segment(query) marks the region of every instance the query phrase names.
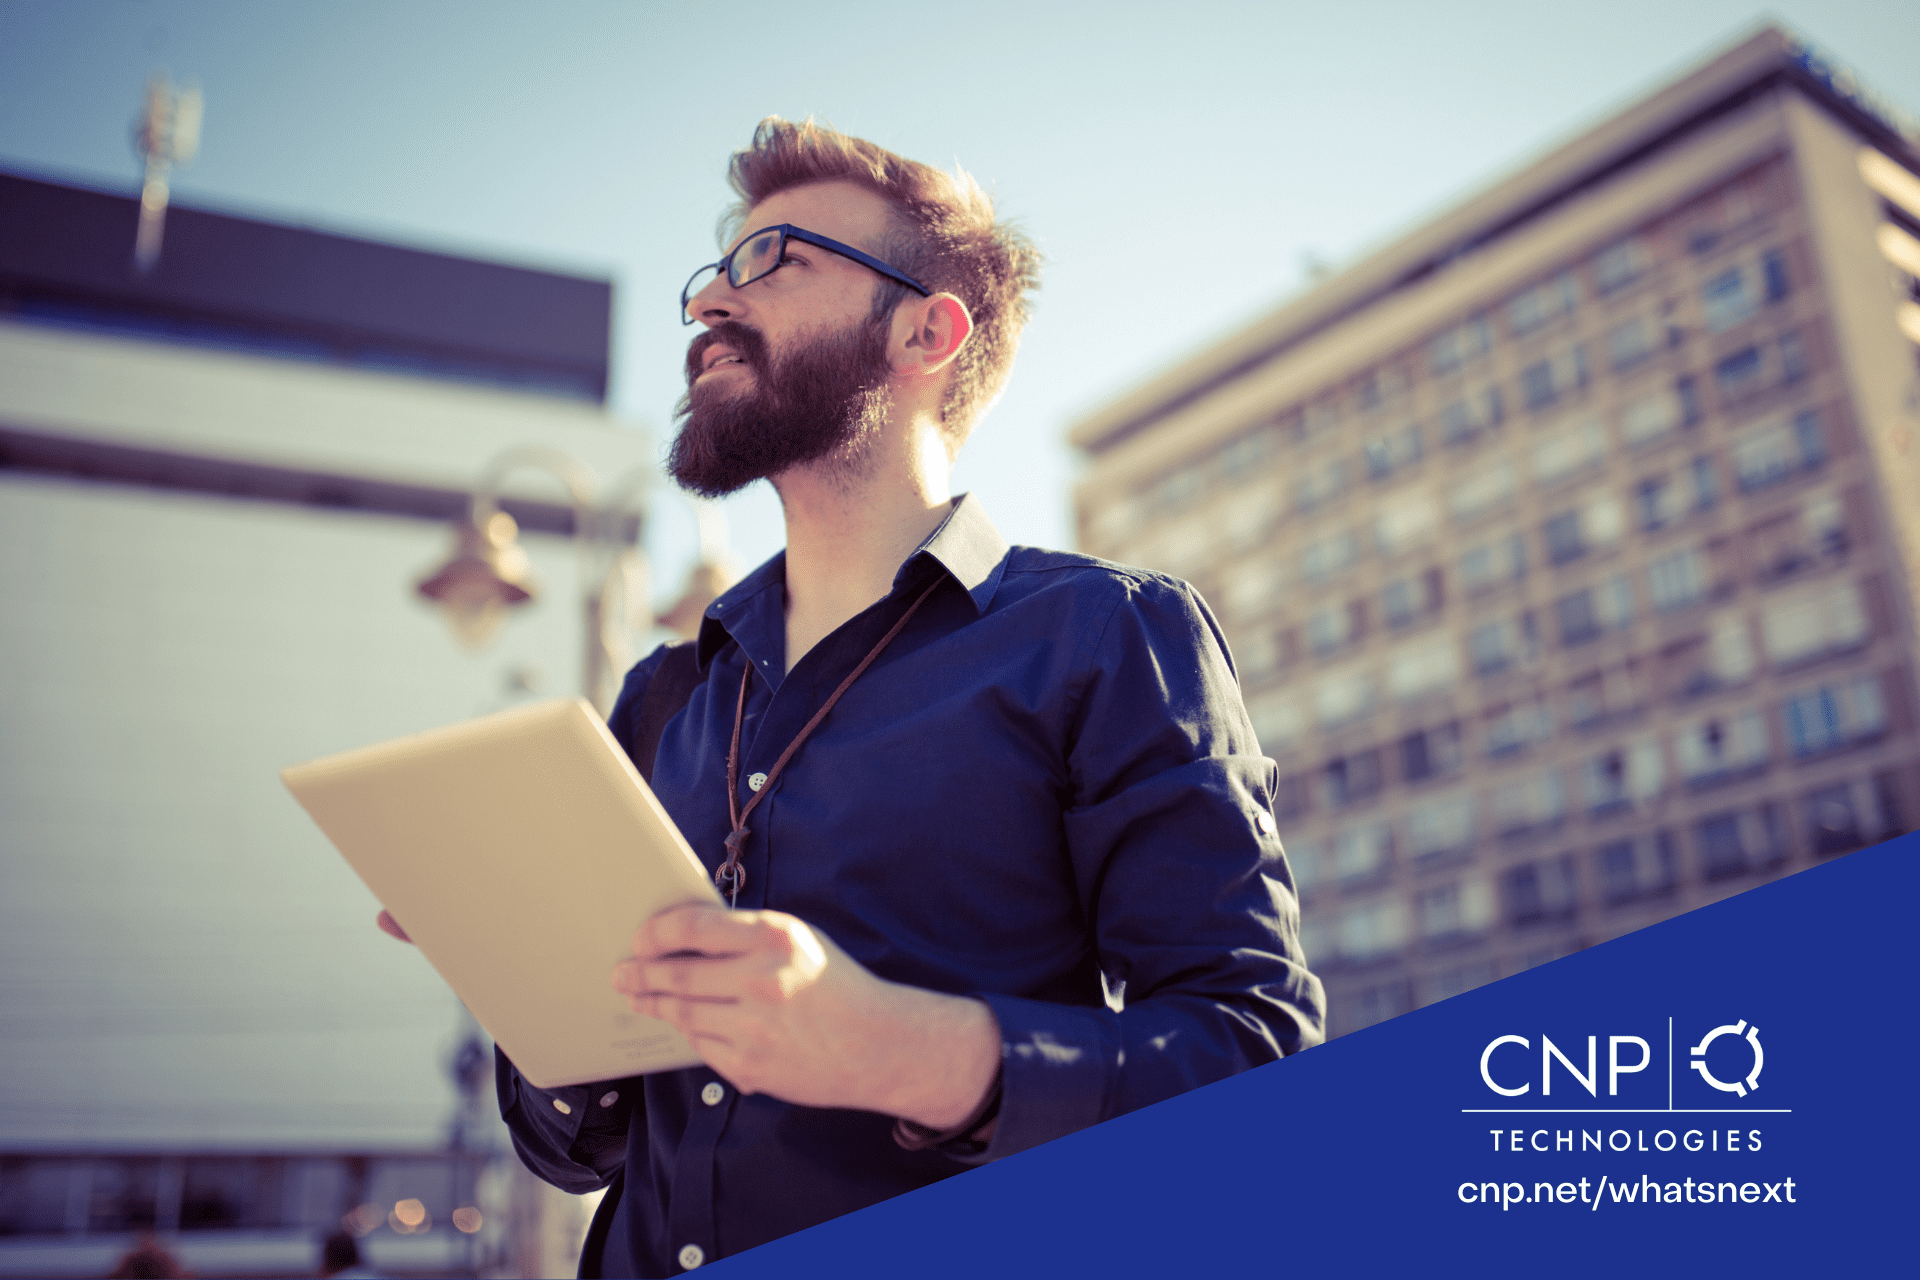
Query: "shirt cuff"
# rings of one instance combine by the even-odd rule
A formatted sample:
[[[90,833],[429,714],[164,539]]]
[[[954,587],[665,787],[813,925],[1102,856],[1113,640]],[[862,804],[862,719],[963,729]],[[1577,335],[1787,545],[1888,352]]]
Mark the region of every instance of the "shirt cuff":
[[[994,1132],[981,1160],[999,1159],[1105,1120],[1118,1077],[1121,1041],[1118,1015],[1109,1010],[1055,1004],[981,992],[976,996],[990,1006],[1001,1031],[1003,1093]]]
[[[496,1046],[496,1086],[502,1118],[508,1125],[528,1166],[548,1181],[569,1191],[589,1191],[601,1187],[622,1162],[628,1126],[641,1084],[638,1078],[542,1090],[530,1084]]]

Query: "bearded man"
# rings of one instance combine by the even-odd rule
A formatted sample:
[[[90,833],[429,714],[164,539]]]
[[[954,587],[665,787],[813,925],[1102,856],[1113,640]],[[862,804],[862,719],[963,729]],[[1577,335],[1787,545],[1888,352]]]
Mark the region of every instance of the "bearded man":
[[[699,325],[668,469],[683,487],[713,497],[767,478],[784,504],[787,549],[712,602],[690,655],[696,682],[652,744],[642,743],[647,695],[673,651],[660,649],[630,672],[609,722],[732,904],[675,908],[645,923],[611,980],[635,1008],[678,1025],[706,1065],[579,1088],[537,1090],[500,1058],[499,1102],[523,1160],[570,1192],[609,1188],[586,1244],[581,1275],[668,1276],[1317,1043],[1324,996],[1300,956],[1297,907],[1270,810],[1276,768],[1258,752],[1215,619],[1185,582],[1091,558],[1006,545],[976,500],[949,494],[953,456],[1004,385],[1037,278],[1038,256],[974,185],[820,126],[768,119],[730,166],[739,201],[722,233],[728,252],[682,294],[685,319]]]

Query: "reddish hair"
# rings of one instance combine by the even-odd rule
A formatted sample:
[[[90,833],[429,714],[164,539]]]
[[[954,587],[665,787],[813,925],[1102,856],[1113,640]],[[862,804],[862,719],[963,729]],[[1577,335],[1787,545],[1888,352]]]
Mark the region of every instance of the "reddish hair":
[[[861,246],[937,292],[950,292],[966,303],[974,331],[957,356],[941,413],[950,449],[957,448],[1004,389],[1039,280],[1041,256],[1025,233],[995,218],[991,199],[964,170],[948,174],[811,120],[792,122],[776,116],[761,120],[748,147],[732,155],[728,180],[740,199],[721,220],[722,247],[738,235],[751,208],[779,192],[801,186],[830,182],[850,182],[883,197],[895,212],[894,225],[882,244]],[[870,318],[883,323],[911,290],[880,277]]]

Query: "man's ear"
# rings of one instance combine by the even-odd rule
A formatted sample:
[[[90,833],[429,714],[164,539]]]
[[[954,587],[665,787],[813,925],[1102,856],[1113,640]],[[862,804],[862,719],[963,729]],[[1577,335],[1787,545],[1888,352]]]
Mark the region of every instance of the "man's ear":
[[[913,299],[897,308],[894,317],[891,346],[892,363],[895,373],[908,376],[936,374],[949,365],[969,338],[973,325],[967,306],[954,294],[942,292],[923,299]]]

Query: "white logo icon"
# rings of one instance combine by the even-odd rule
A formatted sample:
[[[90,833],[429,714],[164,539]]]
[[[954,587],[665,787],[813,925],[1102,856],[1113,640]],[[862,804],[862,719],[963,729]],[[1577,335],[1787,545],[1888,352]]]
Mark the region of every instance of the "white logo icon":
[[[1690,1053],[1695,1060],[1690,1064],[1709,1086],[1719,1091],[1733,1093],[1740,1097],[1757,1088],[1757,1083],[1764,1064],[1764,1052],[1755,1027],[1750,1027],[1742,1020],[1734,1024],[1719,1026],[1710,1031],[1697,1046],[1691,1048]],[[1709,1045],[1723,1035],[1741,1036],[1743,1032],[1753,1051],[1753,1068],[1743,1082],[1725,1083],[1710,1073],[1704,1060]]]

